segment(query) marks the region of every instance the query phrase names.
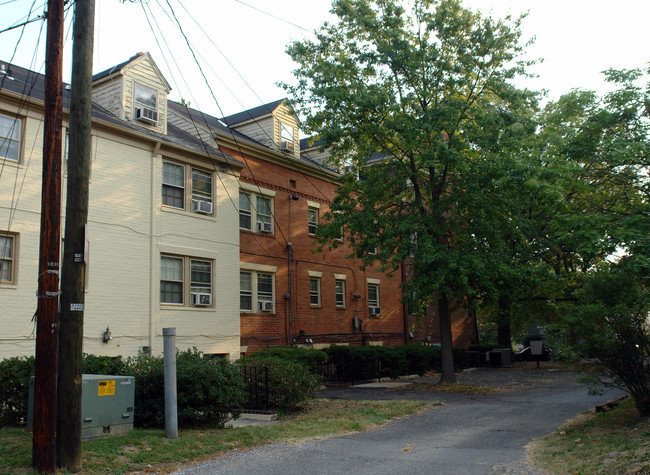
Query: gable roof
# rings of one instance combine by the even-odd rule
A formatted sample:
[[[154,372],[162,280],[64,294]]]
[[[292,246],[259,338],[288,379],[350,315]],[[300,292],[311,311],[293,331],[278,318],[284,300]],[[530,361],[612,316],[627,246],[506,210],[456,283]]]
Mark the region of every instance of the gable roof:
[[[165,86],[167,92],[171,91],[171,87],[167,81],[151,56],[148,52],[139,52],[127,60],[121,63],[94,75],[91,82],[95,83],[103,79],[108,78],[118,73],[123,73],[129,67],[140,60],[148,60],[148,61],[161,81]]]
[[[284,98],[272,102],[225,117],[221,119],[226,125],[231,126],[266,115],[270,114],[278,108],[282,103],[288,100]]]

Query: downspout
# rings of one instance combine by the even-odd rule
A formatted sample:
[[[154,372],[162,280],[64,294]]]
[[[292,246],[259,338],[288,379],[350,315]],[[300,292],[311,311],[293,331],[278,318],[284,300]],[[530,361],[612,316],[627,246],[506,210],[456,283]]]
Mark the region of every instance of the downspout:
[[[155,204],[158,201],[153,199],[157,194],[154,181],[157,158],[160,152],[161,143],[159,140],[155,145],[152,154],[150,177],[150,183],[151,189],[150,194],[151,198],[150,203],[150,274],[150,290],[149,313],[149,352],[153,355],[153,346],[155,341],[155,337],[154,333],[155,329],[153,312],[155,307],[154,300],[154,281],[153,272],[156,252],[155,251],[154,240]]]
[[[292,255],[293,251],[292,244],[292,207],[291,205],[292,201],[296,201],[300,198],[295,194],[291,194],[289,197],[289,225],[288,230],[289,242],[287,243],[288,263],[288,292],[286,296],[288,301],[289,311],[288,338],[287,345],[293,345],[293,313],[292,284],[292,262],[293,258]]]

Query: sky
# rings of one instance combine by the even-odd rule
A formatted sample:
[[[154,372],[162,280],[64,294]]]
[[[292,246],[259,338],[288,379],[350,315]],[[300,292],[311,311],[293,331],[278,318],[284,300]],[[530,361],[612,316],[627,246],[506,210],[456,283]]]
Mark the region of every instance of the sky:
[[[326,21],[333,21],[328,0],[96,0],[94,72],[100,72],[126,60],[138,52],[148,51],[172,87],[170,99],[189,101],[192,106],[219,118],[286,97],[285,91],[277,86],[278,82],[292,83],[295,65],[286,54],[286,46],[293,41],[313,38],[312,32]],[[650,61],[650,44],[647,24],[650,17],[650,0],[464,0],[463,6],[497,18],[510,14],[516,16],[529,11],[522,28],[525,40],[535,37],[535,43],[527,49],[527,58],[543,58],[543,62],[530,69],[539,77],[518,83],[519,87],[548,91],[548,99],[554,99],[574,88],[591,89],[601,93],[607,90],[601,72],[609,68],[641,68]],[[45,28],[41,20],[0,34],[0,60],[42,72],[44,67]],[[0,32],[25,21],[32,5],[32,18],[43,14],[46,0],[0,0]],[[72,45],[71,11],[67,17],[64,69],[64,80],[69,81]]]

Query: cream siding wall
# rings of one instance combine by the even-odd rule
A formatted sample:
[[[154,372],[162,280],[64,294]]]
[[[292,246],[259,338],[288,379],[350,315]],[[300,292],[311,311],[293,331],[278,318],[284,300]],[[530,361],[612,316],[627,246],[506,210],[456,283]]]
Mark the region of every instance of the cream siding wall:
[[[274,121],[272,116],[258,119],[257,121],[234,127],[236,130],[261,143],[270,148],[277,149],[274,143],[278,143],[275,138]]]
[[[276,144],[280,144],[281,140],[281,128],[280,123],[284,123],[293,127],[294,135],[294,147],[293,156],[298,159],[300,156],[300,150],[299,123],[292,108],[284,101],[273,113],[275,120],[275,126],[274,139]]]
[[[125,112],[123,102],[123,84],[121,78],[115,78],[115,79],[107,81],[93,88],[92,93],[92,100],[106,109],[121,119],[125,119]]]
[[[162,353],[162,327],[177,327],[177,344],[179,348],[196,347],[205,353],[228,353],[232,359],[239,356],[239,321],[238,296],[239,236],[237,210],[230,197],[237,197],[237,182],[233,176],[214,177],[216,217],[207,218],[188,213],[165,212],[161,207],[161,154],[153,157],[154,143],[95,128],[93,132],[92,167],[89,197],[89,232],[90,252],[84,321],[83,352],[106,355],[133,355],[144,346],[151,346],[154,354]],[[23,156],[19,165],[6,161],[0,179],[0,230],[5,231],[11,218],[10,232],[18,233],[17,264],[18,279],[16,285],[0,285],[0,358],[33,354],[35,342],[32,317],[36,308],[42,150],[42,122],[37,113],[24,123]],[[160,252],[164,252],[165,246],[173,246],[185,254],[214,258],[214,306],[209,309],[187,308],[173,311],[162,309],[159,302]],[[106,344],[100,342],[107,325],[114,339]],[[13,111],[0,106],[5,113]]]

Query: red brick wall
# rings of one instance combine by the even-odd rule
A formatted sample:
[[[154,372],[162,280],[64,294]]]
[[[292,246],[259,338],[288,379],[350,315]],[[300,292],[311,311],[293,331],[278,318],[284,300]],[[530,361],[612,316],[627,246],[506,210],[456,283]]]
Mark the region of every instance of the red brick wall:
[[[275,281],[275,312],[241,312],[241,343],[249,353],[266,347],[289,344],[293,338],[295,344],[304,344],[311,340],[314,345],[348,343],[358,345],[381,341],[386,347],[405,343],[404,306],[401,302],[401,268],[391,279],[371,267],[361,270],[359,260],[345,258],[350,249],[344,243],[337,248],[316,253],[316,240],[308,234],[308,200],[320,204],[319,221],[328,209],[328,205],[335,196],[336,184],[327,180],[304,174],[296,170],[247,155],[243,156],[238,151],[224,148],[223,151],[247,163],[248,168],[242,171],[241,180],[276,192],[273,202],[275,223],[273,235],[240,230],[240,262],[276,266]],[[369,317],[366,278],[380,279],[380,317]],[[321,305],[317,307],[310,306],[310,272],[321,272]],[[335,303],[335,274],[345,275],[345,308],[338,308]],[[292,281],[290,290],[289,277],[288,242],[293,248],[291,267]],[[363,322],[363,331],[353,329],[353,321],[355,316]],[[298,201],[289,201],[292,193],[299,197]],[[291,294],[291,300],[285,299],[285,294]]]

